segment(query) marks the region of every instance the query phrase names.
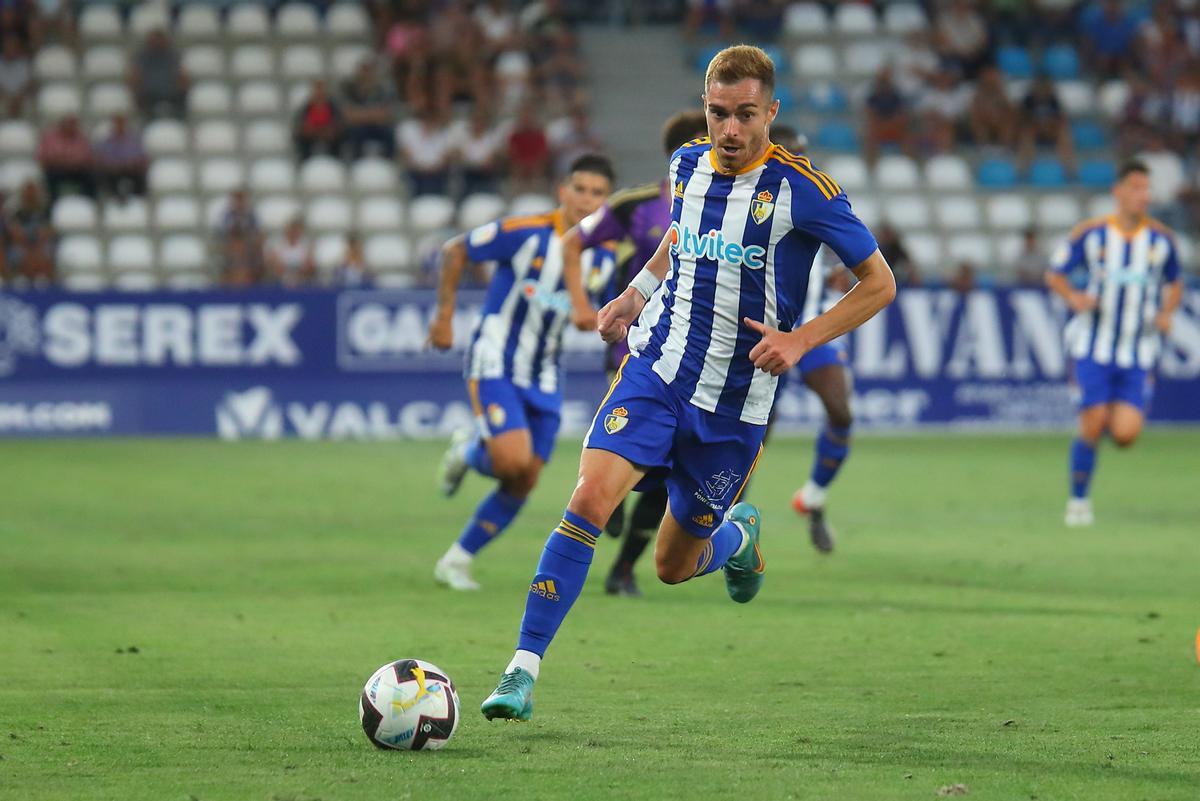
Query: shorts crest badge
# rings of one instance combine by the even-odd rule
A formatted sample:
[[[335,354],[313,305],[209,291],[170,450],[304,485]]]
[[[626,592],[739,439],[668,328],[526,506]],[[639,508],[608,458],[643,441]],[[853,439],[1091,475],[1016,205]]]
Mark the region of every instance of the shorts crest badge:
[[[772,214],[774,209],[773,196],[768,190],[762,190],[751,203],[750,212],[752,219],[758,224],[764,223]]]
[[[628,423],[628,411],[624,406],[614,408],[605,418],[604,425],[605,431],[611,435],[620,432]]]
[[[506,420],[506,413],[504,408],[500,404],[492,403],[487,408],[487,416],[489,423],[492,428],[499,428],[503,426]]]

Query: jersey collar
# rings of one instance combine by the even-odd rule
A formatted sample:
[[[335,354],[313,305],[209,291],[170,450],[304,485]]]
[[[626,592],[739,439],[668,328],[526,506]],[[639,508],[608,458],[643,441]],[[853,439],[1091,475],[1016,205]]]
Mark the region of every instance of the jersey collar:
[[[743,168],[735,172],[725,172],[719,165],[715,157],[715,143],[708,152],[710,163],[716,173],[721,175],[732,176],[738,176],[752,171],[765,164],[775,150],[776,146],[774,144],[770,144],[761,157]]]
[[[1150,219],[1148,215],[1143,215],[1136,226],[1131,230],[1123,228],[1116,214],[1109,214],[1108,219],[1109,225],[1114,228],[1127,240],[1131,240],[1148,227]]]

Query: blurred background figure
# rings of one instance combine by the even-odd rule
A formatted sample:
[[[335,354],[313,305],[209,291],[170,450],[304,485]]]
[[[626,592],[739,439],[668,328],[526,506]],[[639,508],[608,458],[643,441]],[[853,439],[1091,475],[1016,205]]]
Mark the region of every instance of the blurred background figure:
[[[264,254],[267,273],[271,281],[285,287],[295,287],[313,283],[316,276],[316,266],[312,244],[305,232],[302,218],[296,216],[289,221],[283,232],[271,238],[266,244]]]

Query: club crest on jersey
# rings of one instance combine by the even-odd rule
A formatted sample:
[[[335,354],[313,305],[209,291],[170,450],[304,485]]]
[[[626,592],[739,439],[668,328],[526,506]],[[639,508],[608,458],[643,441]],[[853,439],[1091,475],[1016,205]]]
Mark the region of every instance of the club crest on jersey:
[[[751,203],[750,212],[752,219],[758,224],[762,224],[772,215],[774,208],[773,195],[767,190],[762,190]]]
[[[604,427],[607,433],[611,435],[620,432],[628,423],[628,412],[626,408],[622,406],[613,409],[606,417],[604,423]]]

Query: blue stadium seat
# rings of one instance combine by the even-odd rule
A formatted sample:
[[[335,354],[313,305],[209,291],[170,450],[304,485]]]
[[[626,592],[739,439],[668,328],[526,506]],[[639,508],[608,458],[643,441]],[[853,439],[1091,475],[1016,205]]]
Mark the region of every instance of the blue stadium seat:
[[[1108,188],[1116,180],[1116,168],[1112,162],[1105,160],[1092,160],[1081,164],[1078,175],[1080,183],[1090,188]]]
[[[1035,160],[1030,167],[1028,178],[1029,183],[1038,188],[1061,188],[1067,184],[1067,176],[1065,168],[1057,158],[1047,157]]]
[[[1107,134],[1102,126],[1092,120],[1076,120],[1071,123],[1072,138],[1076,148],[1080,150],[1093,150],[1106,148],[1109,143]]]
[[[850,124],[839,121],[825,121],[819,128],[815,138],[815,143],[820,149],[845,152],[857,152],[859,148],[859,139],[855,128]]]
[[[772,60],[776,66],[776,69],[779,74],[786,74],[790,60],[783,50],[777,46],[771,45],[760,45],[764,51]]]
[[[1075,49],[1071,45],[1060,44],[1048,48],[1042,57],[1042,69],[1049,77],[1055,80],[1073,80],[1079,77],[1080,69],[1079,58]]]
[[[795,110],[793,103],[795,102],[793,90],[787,84],[777,84],[774,90],[774,97],[780,101],[781,109]]]
[[[709,64],[714,56],[724,48],[725,46],[715,45],[700,51],[696,54],[695,68],[700,74],[704,74],[707,70]]]
[[[1010,78],[1019,79],[1028,79],[1032,77],[1034,72],[1032,59],[1027,49],[1017,46],[1005,46],[998,49],[996,57],[997,66]]]
[[[836,114],[846,112],[850,106],[846,93],[836,84],[824,82],[818,82],[809,86],[806,92],[806,104],[815,111],[827,114]]]
[[[1015,186],[1018,181],[1018,174],[1015,164],[1010,160],[1002,158],[991,158],[981,162],[977,170],[977,181],[980,186],[987,188],[1007,188]]]

